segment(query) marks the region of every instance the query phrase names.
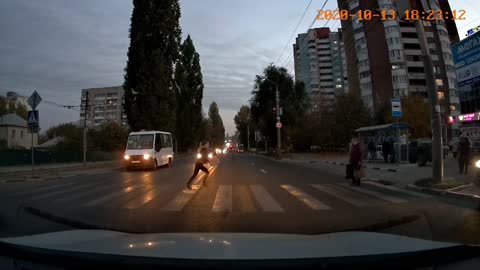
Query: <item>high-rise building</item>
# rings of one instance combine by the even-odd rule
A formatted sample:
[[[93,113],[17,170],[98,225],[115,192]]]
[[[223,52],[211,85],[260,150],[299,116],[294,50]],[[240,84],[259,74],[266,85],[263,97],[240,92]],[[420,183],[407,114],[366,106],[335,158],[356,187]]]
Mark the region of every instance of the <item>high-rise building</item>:
[[[122,106],[124,94],[124,90],[122,86],[118,86],[114,87],[82,89],[81,104],[80,121],[83,125],[86,116],[86,123],[89,128],[94,128],[111,121],[113,121],[124,126],[127,125],[126,115],[122,112]],[[85,116],[85,107],[87,104],[87,98],[88,100],[88,106],[86,110],[87,114]],[[88,92],[88,99],[87,97]]]
[[[335,95],[348,92],[348,83],[346,73],[346,69],[345,54],[343,44],[342,32],[331,32],[329,28],[318,28],[311,29],[306,33],[299,34],[293,47],[295,72],[295,79],[304,82],[307,93],[314,97],[320,97],[324,100],[334,101]]]
[[[390,105],[390,100],[395,97],[400,97],[410,95],[418,95],[427,98],[428,94],[423,58],[415,22],[404,20],[402,14],[397,13],[396,20],[382,20],[380,15],[369,20],[361,20],[356,16],[351,16],[342,22],[349,83],[349,91],[359,94],[363,100],[373,112],[379,111]],[[456,78],[452,54],[451,44],[459,41],[458,33],[453,20],[438,19],[433,21],[422,21],[433,62],[439,100],[442,110],[442,123],[446,128],[448,115],[459,115],[459,101],[456,89]],[[447,0],[338,0],[339,10],[348,10],[349,14],[356,14],[360,11],[370,11],[374,14],[381,14],[381,11],[396,11],[398,1],[414,5],[415,9],[424,10],[440,10],[452,12]]]

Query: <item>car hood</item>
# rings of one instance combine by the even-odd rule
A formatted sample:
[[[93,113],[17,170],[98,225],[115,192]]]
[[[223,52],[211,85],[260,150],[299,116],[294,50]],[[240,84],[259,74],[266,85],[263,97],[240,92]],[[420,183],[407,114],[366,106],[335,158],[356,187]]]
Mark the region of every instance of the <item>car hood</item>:
[[[0,239],[5,244],[34,248],[72,252],[84,252],[89,253],[160,258],[195,259],[223,259],[227,260],[240,259],[284,259],[317,258],[376,255],[423,251],[458,246],[458,244],[437,242],[381,233],[363,232],[345,232],[316,235],[233,233],[169,233],[147,234],[133,234],[100,230],[74,230],[28,236]]]

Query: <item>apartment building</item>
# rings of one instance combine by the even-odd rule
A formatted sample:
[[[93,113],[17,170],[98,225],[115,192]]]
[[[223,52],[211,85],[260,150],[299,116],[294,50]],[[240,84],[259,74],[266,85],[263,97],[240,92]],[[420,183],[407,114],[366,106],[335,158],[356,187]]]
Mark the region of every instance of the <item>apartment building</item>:
[[[89,128],[95,128],[110,121],[113,121],[125,126],[127,125],[126,115],[123,113],[122,109],[124,90],[122,86],[117,86],[113,87],[95,88],[84,89],[82,90],[81,103],[82,108],[80,114],[80,121],[83,125],[86,117],[86,123]],[[88,107],[87,104],[87,94],[88,96]]]
[[[342,32],[331,32],[329,28],[316,28],[310,30],[306,33],[299,34],[293,47],[294,56],[295,76],[296,79],[305,83],[306,92],[313,97],[318,97],[324,100],[334,101],[336,95],[348,92],[348,82],[346,74],[346,67],[345,54],[343,42]]]
[[[381,110],[385,106],[390,106],[390,99],[411,95],[418,95],[424,97],[427,102],[428,95],[423,54],[421,49],[415,21],[402,20],[402,14],[397,14],[396,20],[382,20],[378,17],[374,17],[370,20],[359,20],[358,16],[353,16],[346,20],[342,21],[342,25],[347,65],[347,72],[349,80],[349,90],[359,94],[373,112]],[[433,21],[422,21],[433,62],[439,100],[441,105],[442,123],[445,127],[451,127],[448,123],[449,115],[459,115],[459,102],[456,86],[456,77],[453,60],[451,45],[460,39],[454,21],[440,19]],[[348,10],[352,15],[362,10],[369,10],[378,15],[383,10],[397,10],[398,0],[338,0],[339,10]],[[425,0],[413,0],[409,1],[418,9],[451,11],[447,1]],[[458,125],[453,127],[458,129]]]

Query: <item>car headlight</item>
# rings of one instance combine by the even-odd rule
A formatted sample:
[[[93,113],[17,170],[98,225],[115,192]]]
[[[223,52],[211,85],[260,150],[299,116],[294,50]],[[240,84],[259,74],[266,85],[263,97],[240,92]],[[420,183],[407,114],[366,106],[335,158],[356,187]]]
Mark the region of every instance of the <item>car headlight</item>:
[[[127,160],[131,159],[130,158],[130,156],[128,155],[124,155],[124,159]]]
[[[227,149],[224,149],[223,152],[223,154],[226,154],[227,153]]]
[[[475,164],[476,167],[479,168],[480,168],[480,160],[477,160]]]
[[[208,156],[209,159],[212,159],[213,158],[213,154],[211,153],[209,153]]]
[[[196,159],[200,159],[202,156],[199,152],[196,157],[198,158]]]
[[[150,154],[144,154],[143,156],[144,160],[148,160],[150,158]]]

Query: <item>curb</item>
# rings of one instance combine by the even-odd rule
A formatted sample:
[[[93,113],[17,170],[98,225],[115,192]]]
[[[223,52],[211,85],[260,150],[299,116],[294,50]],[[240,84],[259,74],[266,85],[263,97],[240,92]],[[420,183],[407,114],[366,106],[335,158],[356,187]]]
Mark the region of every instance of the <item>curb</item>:
[[[461,193],[447,190],[442,190],[430,188],[420,187],[413,184],[408,184],[410,185],[406,185],[407,189],[413,190],[425,193],[447,197],[464,201],[471,203],[476,203],[479,207],[480,205],[480,196],[478,195]]]

